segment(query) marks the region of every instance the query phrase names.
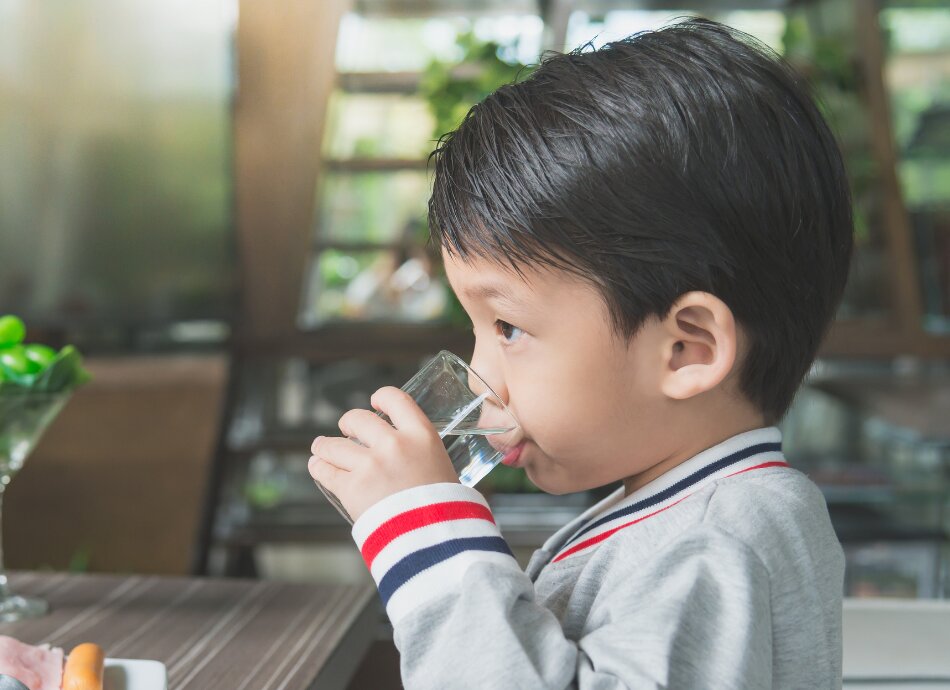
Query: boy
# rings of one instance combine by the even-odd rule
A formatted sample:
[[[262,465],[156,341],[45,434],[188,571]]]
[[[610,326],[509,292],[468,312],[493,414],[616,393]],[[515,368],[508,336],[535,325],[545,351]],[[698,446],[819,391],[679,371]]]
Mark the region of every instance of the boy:
[[[459,485],[435,431],[412,401],[395,387],[375,393],[372,406],[389,414],[393,427],[365,409],[349,411],[339,422],[346,438],[319,438],[314,443],[310,471],[357,519],[352,532],[387,604],[407,688],[824,688],[840,686],[843,557],[819,489],[784,461],[776,422],[783,416],[813,359],[844,288],[851,249],[852,219],[847,179],[833,136],[792,71],[745,36],[710,21],[691,20],[585,52],[549,57],[527,81],[499,88],[438,146],[429,224],[443,251],[448,279],[475,326],[474,366],[520,421],[524,441],[506,459],[546,492],[561,494],[622,482],[615,493],[552,536],[521,572],[478,491]]]

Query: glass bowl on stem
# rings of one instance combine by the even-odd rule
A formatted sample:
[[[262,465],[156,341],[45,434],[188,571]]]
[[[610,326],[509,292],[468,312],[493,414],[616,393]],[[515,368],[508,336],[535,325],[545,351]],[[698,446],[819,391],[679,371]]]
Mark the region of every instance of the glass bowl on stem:
[[[0,622],[8,622],[44,615],[48,609],[48,604],[43,600],[15,595],[9,591],[3,560],[2,539],[2,500],[6,489],[12,479],[18,472],[48,426],[59,413],[71,395],[71,391],[53,393],[14,389],[0,391]]]

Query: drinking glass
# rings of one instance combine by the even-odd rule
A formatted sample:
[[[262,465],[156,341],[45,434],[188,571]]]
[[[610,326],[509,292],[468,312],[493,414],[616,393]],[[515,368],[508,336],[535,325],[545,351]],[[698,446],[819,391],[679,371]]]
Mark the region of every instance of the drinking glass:
[[[58,414],[70,396],[68,391],[60,393],[16,392],[0,393],[0,516],[2,516],[2,499],[6,488],[15,474],[21,469],[27,457],[49,424]],[[3,564],[2,539],[0,539],[0,622],[9,622],[42,615],[49,609],[46,601],[10,594],[7,585],[7,579]],[[0,535],[2,535],[2,519],[0,519]]]
[[[468,364],[451,352],[441,351],[427,363],[401,388],[412,397],[437,430],[461,483],[466,486],[473,486],[492,470],[518,442],[518,424],[503,401]],[[352,524],[351,518],[335,496],[317,482],[317,486],[346,520]],[[378,413],[383,418],[390,421],[386,415]]]

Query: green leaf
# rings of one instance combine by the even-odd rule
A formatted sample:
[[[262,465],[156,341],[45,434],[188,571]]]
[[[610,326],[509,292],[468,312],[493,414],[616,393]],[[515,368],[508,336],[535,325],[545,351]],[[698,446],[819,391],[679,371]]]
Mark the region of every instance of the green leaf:
[[[91,378],[88,372],[83,368],[81,356],[73,346],[69,345],[63,348],[44,371],[37,378],[33,385],[33,389],[40,392],[55,393],[79,386]]]

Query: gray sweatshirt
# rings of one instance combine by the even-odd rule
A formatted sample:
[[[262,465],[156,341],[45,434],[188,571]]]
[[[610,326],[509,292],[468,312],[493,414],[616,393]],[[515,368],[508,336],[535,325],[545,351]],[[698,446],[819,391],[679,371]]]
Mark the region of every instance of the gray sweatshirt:
[[[841,686],[841,626],[844,559],[821,492],[806,476],[788,466],[782,455],[780,430],[771,427],[743,433],[701,453],[624,498],[622,488],[561,529],[538,550],[523,572],[504,540],[482,495],[458,484],[427,485],[398,493],[372,506],[354,525],[353,535],[375,579],[393,627],[405,688],[516,688],[613,688],[833,688]]]

